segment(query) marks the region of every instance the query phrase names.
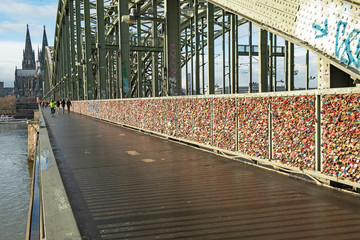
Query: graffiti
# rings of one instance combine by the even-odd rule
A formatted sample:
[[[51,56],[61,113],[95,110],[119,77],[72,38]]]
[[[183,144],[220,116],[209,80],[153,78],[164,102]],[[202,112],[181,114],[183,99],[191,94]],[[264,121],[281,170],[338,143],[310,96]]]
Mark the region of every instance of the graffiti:
[[[126,63],[126,61],[122,61],[122,78],[123,90],[124,94],[123,92],[124,97],[128,96],[130,91],[130,88],[128,78]]]
[[[169,73],[171,73],[171,77],[172,76],[176,75],[177,71],[177,66],[176,62],[177,56],[176,57],[177,53],[177,52],[175,48],[175,44],[170,44],[170,48],[169,55],[170,59],[169,64]]]
[[[325,19],[324,24],[324,28],[323,28],[318,24],[315,23],[315,21],[312,25],[312,28],[321,32],[321,34],[315,36],[315,39],[320,38],[321,38],[328,35],[328,19]]]
[[[338,59],[340,56],[340,61],[348,65],[353,64],[356,68],[360,68],[359,63],[360,63],[358,58],[359,56],[359,52],[360,40],[357,38],[360,32],[358,29],[354,29],[347,37],[343,35],[345,35],[345,31],[347,26],[347,22],[340,21],[338,22],[335,43],[335,55]],[[352,52],[351,45],[351,43],[356,39],[358,39],[357,48],[356,47],[355,58]],[[341,43],[339,47],[339,33],[341,32],[341,37],[346,37],[344,38],[343,38]],[[341,49],[343,49],[342,53],[340,54]],[[342,31],[339,30],[342,26]]]
[[[177,95],[177,90],[176,92],[177,86],[177,81],[176,77],[177,71],[177,56],[176,45],[174,44],[170,44],[169,55],[169,72],[168,81],[169,79],[168,86],[169,92],[171,96]]]
[[[173,96],[177,95],[177,94],[176,90],[175,90],[177,86],[176,87],[176,82],[177,82],[175,77],[170,77],[169,80],[169,88],[171,96]]]
[[[129,76],[127,74],[126,61],[122,61],[122,73],[123,77],[127,78]]]
[[[345,33],[348,27],[348,23],[341,20],[338,20],[336,28],[336,33],[331,36],[335,36],[335,43],[334,54],[337,59],[344,63],[348,65],[352,65],[357,68],[360,68],[360,61],[359,57],[360,51],[360,30],[356,29],[352,30],[349,34]],[[315,35],[315,39],[326,37],[328,36],[329,28],[328,23],[328,19],[325,19],[323,27],[318,24],[314,22],[311,27],[321,33]],[[356,50],[350,47],[357,41]]]
[[[340,45],[339,47],[339,37],[340,29],[342,26],[342,30],[341,35],[344,36],[345,34],[345,32],[347,24],[346,22],[343,22],[340,20],[337,25],[336,31],[335,46],[335,56],[338,57],[339,57],[339,53],[341,48],[345,45],[345,41],[343,41]]]
[[[130,90],[129,83],[128,84],[128,79],[124,78],[122,78],[123,88],[123,89],[125,96],[127,96]]]

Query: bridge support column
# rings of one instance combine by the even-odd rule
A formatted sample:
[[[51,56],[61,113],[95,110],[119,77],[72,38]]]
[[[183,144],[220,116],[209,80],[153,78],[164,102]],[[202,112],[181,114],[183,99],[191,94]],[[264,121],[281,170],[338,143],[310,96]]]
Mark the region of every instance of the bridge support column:
[[[238,93],[238,42],[238,28],[237,23],[238,19],[237,15],[231,13],[230,18],[230,35],[231,41],[229,42],[230,46],[230,60],[231,58],[230,65],[230,73],[231,85],[230,90],[231,88],[231,93]]]
[[[253,92],[252,87],[252,80],[253,82],[252,73],[252,59],[253,53],[252,48],[253,50],[252,44],[253,46],[252,41],[252,24],[253,23],[249,22],[249,81],[248,79],[249,83],[249,88],[248,92],[251,93]]]
[[[70,17],[68,14],[65,18],[64,45],[63,47],[64,51],[64,73],[65,91],[64,98],[69,97],[69,94],[70,96],[72,90],[71,71],[71,63],[70,44],[70,40],[69,42],[70,36]]]
[[[75,72],[76,72],[75,67],[76,69],[75,62],[76,55],[75,50],[75,45],[74,20],[74,5],[73,1],[70,1],[69,4],[70,20],[69,24],[70,28],[70,48],[71,64],[70,73],[69,73],[71,89],[70,88],[71,93],[69,97],[73,100],[74,99],[78,99],[77,91],[78,87]]]
[[[144,72],[144,68],[142,60],[142,55],[143,55],[142,51],[137,51],[136,54],[137,61],[136,65],[137,69],[137,97],[141,98],[142,96],[143,98],[143,90]],[[142,34],[141,27],[142,27],[140,18],[136,20],[137,37],[136,35],[137,41],[137,46],[141,46],[142,44]],[[141,9],[140,10],[140,5],[137,5],[137,12],[139,13]]]
[[[194,53],[193,49],[194,43],[194,29],[193,25],[194,21],[192,17],[190,20],[190,51],[191,65],[190,63],[191,72],[190,70],[191,74],[190,95],[194,95],[195,91],[194,84]]]
[[[226,60],[225,51],[226,48],[225,43],[225,27],[222,27],[222,39],[221,37],[222,43],[222,86],[223,84],[222,90],[222,94],[225,94],[226,80],[226,73],[225,66],[226,68],[225,61],[226,63],[225,58]],[[222,9],[222,25],[225,26],[225,18],[226,14],[225,10]],[[230,87],[229,85],[229,89],[230,91]]]
[[[330,63],[323,58],[320,58],[319,56],[318,63],[318,89],[329,89],[330,87]]]
[[[287,41],[285,41],[285,62],[286,60],[285,66],[286,64],[285,71],[285,82],[286,90],[289,91],[293,91],[294,89],[294,44]]]
[[[259,92],[268,92],[268,73],[267,75],[268,69],[268,32],[264,30],[260,29],[259,32]]]
[[[131,97],[130,70],[130,57],[129,34],[129,26],[127,23],[119,21],[119,30],[120,28],[119,35],[120,33],[119,40],[119,46],[118,53],[119,51],[118,61],[119,75],[118,84],[119,88],[116,95],[122,98],[126,98]],[[119,19],[122,19],[122,16],[129,14],[128,5],[128,1],[118,1],[118,8]]]
[[[157,52],[153,52],[152,55],[152,97],[158,97],[159,95],[159,80],[158,76],[159,72],[158,67],[159,67],[158,62],[158,54]],[[157,21],[153,21],[152,29],[153,47],[156,47],[158,44],[158,25]],[[157,0],[152,0],[153,13],[153,17],[156,18],[157,18]]]
[[[208,89],[207,94],[214,94],[215,92],[215,85],[214,58],[214,9],[214,5],[208,2],[207,9],[207,52],[208,78],[207,85],[208,83]]]
[[[185,28],[185,44],[184,42],[185,50],[185,82],[185,95],[192,95],[191,92],[192,92],[191,87],[191,81],[190,83],[191,75],[189,78],[188,70],[189,72],[188,61],[188,55],[189,57],[188,48],[188,28]]]
[[[273,44],[273,38],[274,38],[272,33],[269,33],[269,44],[268,51],[269,59],[268,66],[269,72],[268,70],[269,76],[269,91],[272,92],[273,92],[275,87],[274,86],[274,77],[273,79],[274,73],[273,56],[273,49],[274,51]]]
[[[84,75],[84,90],[85,94],[84,98],[87,100],[95,99],[97,94],[95,92],[95,83],[93,78],[92,67],[92,38],[90,26],[90,5],[89,0],[84,0],[84,18],[85,40],[85,54],[84,52],[85,57],[84,62],[85,66]]]
[[[306,74],[305,79],[306,77],[305,81],[306,79],[305,85],[305,89],[308,90],[309,88],[310,73],[309,62],[309,50],[306,50],[306,71],[305,76]]]
[[[180,32],[180,0],[165,0],[165,5],[164,9],[165,13],[166,28],[165,45],[165,63],[167,82],[167,87],[168,95],[173,96],[181,95],[181,65]]]
[[[106,49],[105,42],[105,36],[104,7],[104,0],[96,0],[96,5],[97,27],[97,42],[96,46],[97,52],[97,85],[98,89],[97,96],[98,99],[103,99],[107,98],[106,78],[105,59],[105,53]]]
[[[77,53],[76,58],[77,56],[76,71],[76,81],[77,91],[76,95],[78,99],[83,100],[84,98],[84,90],[83,67],[81,64],[82,54],[82,40],[83,40],[81,32],[81,18],[80,5],[80,1],[75,1],[75,5],[76,27],[76,41]]]
[[[277,90],[277,56],[276,53],[273,59],[273,66],[274,70],[273,75],[273,91],[276,92]],[[277,52],[277,37],[278,36],[274,35],[274,39],[273,44],[275,52]]]
[[[195,44],[195,48],[194,46],[195,52],[195,86],[195,94],[199,95],[200,93],[200,56],[199,52],[200,44],[199,27],[198,24],[199,20],[198,13],[198,0],[194,0],[194,8],[193,6],[194,12],[194,24]]]
[[[63,24],[62,27],[62,32],[64,33],[61,39],[61,43],[60,50],[61,51],[60,56],[60,65],[61,63],[60,70],[59,80],[60,82],[60,97],[63,98],[67,93],[67,85],[65,76],[66,74],[66,69],[65,71],[66,65],[66,57],[67,53],[66,49],[66,45],[65,41],[67,40],[65,36],[66,36],[66,30],[65,25],[67,24]]]

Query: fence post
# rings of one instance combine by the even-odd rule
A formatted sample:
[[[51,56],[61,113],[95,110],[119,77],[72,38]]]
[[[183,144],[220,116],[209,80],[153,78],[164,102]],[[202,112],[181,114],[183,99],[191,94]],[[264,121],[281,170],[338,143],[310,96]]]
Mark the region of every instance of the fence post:
[[[321,161],[322,163],[321,144],[321,97],[320,95],[316,95],[315,104],[316,119],[315,126],[315,171],[322,171],[322,166]]]
[[[235,128],[236,133],[235,136],[236,134],[235,145],[236,143],[235,148],[235,152],[239,152],[239,121],[238,117],[239,113],[239,99],[241,98],[235,98],[234,105],[235,103],[235,123],[236,125]]]
[[[269,151],[268,149],[269,155],[269,159],[267,160],[271,161],[273,158],[273,140],[272,142],[273,135],[272,126],[273,128],[272,117],[272,105],[271,99],[273,98],[269,98],[268,107],[268,120],[269,118],[268,125],[268,135]]]

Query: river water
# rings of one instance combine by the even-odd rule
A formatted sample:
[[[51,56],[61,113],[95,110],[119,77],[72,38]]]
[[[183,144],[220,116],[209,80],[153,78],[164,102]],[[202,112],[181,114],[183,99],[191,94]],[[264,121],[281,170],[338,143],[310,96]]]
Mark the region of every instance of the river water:
[[[26,236],[26,231],[30,197],[31,184],[32,166],[27,163],[27,124],[23,123],[9,123],[5,124],[0,124],[0,198],[0,240],[23,240]]]

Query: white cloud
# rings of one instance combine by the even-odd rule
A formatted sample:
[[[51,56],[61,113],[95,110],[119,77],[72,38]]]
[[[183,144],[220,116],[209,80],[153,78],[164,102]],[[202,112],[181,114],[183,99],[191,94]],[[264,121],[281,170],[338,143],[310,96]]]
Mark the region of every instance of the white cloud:
[[[21,23],[17,23],[5,21],[1,21],[3,22],[0,22],[0,34],[7,34],[17,32],[24,32],[24,25]]]
[[[6,87],[13,87],[13,83],[15,78],[15,67],[21,68],[21,60],[18,59],[22,59],[22,52],[24,48],[25,43],[23,42],[15,42],[1,41],[0,44],[0,51],[1,55],[0,60],[0,81],[4,82]]]
[[[37,6],[38,5],[29,4],[19,1],[4,1],[0,2],[0,13],[3,15],[7,15],[8,18],[18,19],[19,22],[23,19],[29,20],[34,19],[46,19],[53,18],[56,16],[57,4],[53,3],[45,5]]]

